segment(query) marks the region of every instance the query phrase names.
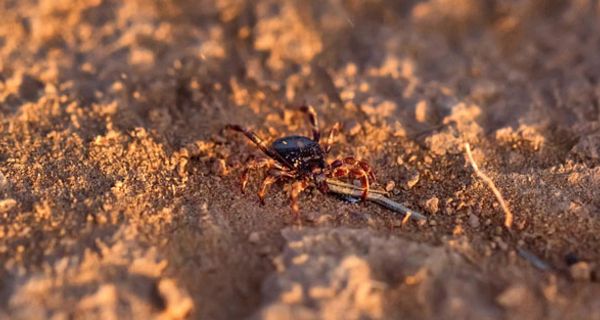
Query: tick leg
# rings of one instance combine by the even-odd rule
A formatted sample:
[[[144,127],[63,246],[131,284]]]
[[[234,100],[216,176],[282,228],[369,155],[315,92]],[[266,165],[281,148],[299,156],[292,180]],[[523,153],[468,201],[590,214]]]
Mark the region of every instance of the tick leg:
[[[336,178],[340,178],[345,177],[349,175],[350,171],[347,167],[338,167],[334,169],[332,173],[332,176]]]
[[[334,169],[342,166],[343,165],[343,161],[339,159],[338,159],[334,161],[330,164],[330,167]]]
[[[336,160],[332,162],[330,166],[332,170],[330,176],[337,178],[349,177],[352,179],[359,179],[363,189],[362,200],[365,201],[367,197],[371,182],[374,181],[374,176],[373,172],[371,168],[367,163],[363,161],[359,161],[352,157],[348,157],[341,160]]]
[[[307,181],[303,180],[301,181],[297,181],[292,184],[290,192],[291,208],[293,214],[297,219],[299,216],[299,209],[298,200],[299,196],[309,185]]]
[[[333,144],[333,141],[336,135],[339,133],[340,129],[340,123],[335,123],[328,135],[328,136],[323,145],[324,152],[327,153],[330,151]]]
[[[357,164],[359,162],[353,157],[347,157],[343,159],[343,163],[346,164],[351,165],[353,166]]]
[[[260,159],[254,159],[249,162],[246,166],[246,167],[240,176],[240,178],[241,192],[244,193],[248,182],[250,170],[258,170],[266,167],[271,168],[275,162],[273,160],[266,158],[262,158]]]
[[[249,130],[238,125],[227,125],[226,127],[227,129],[237,131],[242,133],[249,139],[268,156],[278,161],[282,164],[287,166],[292,167],[287,161],[276,152],[271,149],[266,143],[265,141],[260,138],[257,134]]]
[[[350,173],[352,177],[360,179],[361,185],[363,189],[362,197],[361,197],[363,202],[367,200],[367,197],[370,186],[369,180],[368,173],[361,169],[355,169],[350,171]]]
[[[358,164],[359,167],[364,170],[368,174],[370,179],[373,181],[375,180],[375,173],[371,166],[367,163],[364,161],[359,161]]]
[[[261,205],[265,205],[265,200],[264,200],[266,192],[267,192],[270,186],[278,180],[279,180],[279,177],[274,176],[270,175],[267,175],[264,179],[262,183],[261,187],[257,194],[259,198]]]
[[[261,204],[264,205],[265,203],[264,199],[266,194],[268,190],[271,185],[279,180],[279,179],[287,177],[288,178],[295,178],[294,174],[286,171],[278,170],[269,170],[261,185],[261,187],[257,194],[259,198]]]
[[[313,140],[318,143],[320,139],[320,133],[317,115],[313,107],[311,106],[305,106],[300,106],[299,110],[304,113],[308,115],[309,121],[310,122],[313,136]]]
[[[353,157],[347,157],[343,159],[343,163],[346,164],[357,167],[365,171],[368,175],[371,180],[375,180],[375,176],[373,171],[371,167],[367,162],[363,161],[359,161]]]

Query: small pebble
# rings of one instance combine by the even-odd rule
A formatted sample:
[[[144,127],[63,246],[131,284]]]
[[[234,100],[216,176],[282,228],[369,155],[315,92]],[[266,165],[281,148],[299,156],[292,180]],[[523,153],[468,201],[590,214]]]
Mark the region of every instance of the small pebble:
[[[303,289],[301,284],[299,283],[293,283],[287,287],[288,290],[282,293],[281,295],[281,299],[284,303],[292,305],[293,304],[297,304],[303,301]]]
[[[587,281],[591,280],[592,270],[591,265],[586,262],[582,261],[574,264],[569,267],[569,270],[571,275],[573,279],[583,281]]]
[[[434,196],[426,201],[425,204],[425,210],[431,214],[435,214],[438,212],[439,208],[439,200],[438,198]]]
[[[418,172],[415,172],[409,179],[406,183],[407,188],[410,189],[414,187],[418,182],[420,178],[420,176]]]
[[[385,187],[385,189],[387,192],[391,192],[395,187],[395,182],[393,180],[389,180],[391,181],[388,181]]]
[[[253,232],[249,234],[248,241],[251,243],[258,243],[260,240],[260,236],[258,232]]]
[[[464,232],[463,228],[461,227],[463,226],[457,225],[456,225],[453,230],[452,234],[456,236],[462,235]]]
[[[417,104],[415,108],[415,118],[418,122],[423,123],[427,121],[428,119],[429,113],[431,113],[431,109],[427,101],[423,100],[422,100],[417,103]]]
[[[526,286],[518,284],[519,285],[514,285],[503,291],[496,299],[499,304],[505,307],[516,307],[521,305],[531,297],[532,293]]]
[[[470,214],[469,217],[468,222],[471,227],[475,229],[479,228],[480,224],[480,220],[479,219],[476,215],[472,214]]]

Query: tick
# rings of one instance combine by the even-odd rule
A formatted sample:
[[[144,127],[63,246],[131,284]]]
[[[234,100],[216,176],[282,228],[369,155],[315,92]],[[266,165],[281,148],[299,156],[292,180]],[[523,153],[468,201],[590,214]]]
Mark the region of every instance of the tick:
[[[337,122],[329,132],[325,141],[321,144],[321,135],[315,110],[310,106],[303,106],[298,109],[307,115],[312,130],[312,138],[298,135],[288,136],[277,139],[269,145],[254,132],[239,125],[227,125],[226,128],[242,133],[256,145],[267,157],[251,160],[245,167],[240,177],[241,190],[244,194],[249,178],[249,171],[254,170],[263,170],[265,175],[257,194],[260,201],[264,206],[265,196],[270,186],[280,180],[292,184],[289,193],[292,213],[297,217],[299,212],[298,199],[300,194],[308,188],[315,187],[324,194],[330,192],[326,180],[330,178],[347,178],[360,181],[363,192],[361,197],[363,201],[367,198],[369,187],[375,179],[374,173],[370,165],[353,157],[348,157],[327,163],[325,157],[331,149],[334,138],[339,131],[340,126]]]

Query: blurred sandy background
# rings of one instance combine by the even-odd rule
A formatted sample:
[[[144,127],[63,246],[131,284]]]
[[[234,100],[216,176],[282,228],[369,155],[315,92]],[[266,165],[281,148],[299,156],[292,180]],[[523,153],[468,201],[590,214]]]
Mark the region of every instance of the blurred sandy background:
[[[469,0],[389,1],[367,0],[285,1],[99,0],[0,0],[0,319],[185,319],[395,319],[600,319],[600,3],[592,0],[473,1]],[[315,107],[324,128],[341,121],[344,134],[339,137],[330,157],[352,155],[369,161],[377,171],[378,187],[391,189],[391,197],[429,215],[427,224],[402,223],[402,218],[373,204],[352,204],[312,190],[301,197],[302,226],[293,224],[285,185],[274,186],[265,206],[258,206],[254,182],[245,196],[239,193],[238,176],[242,164],[258,151],[241,136],[221,130],[226,123],[244,124],[269,139],[307,131],[304,119],[288,107],[307,102]],[[510,231],[503,227],[504,214],[488,187],[475,176],[464,155],[464,142],[473,145],[475,159],[500,189],[516,218]]]

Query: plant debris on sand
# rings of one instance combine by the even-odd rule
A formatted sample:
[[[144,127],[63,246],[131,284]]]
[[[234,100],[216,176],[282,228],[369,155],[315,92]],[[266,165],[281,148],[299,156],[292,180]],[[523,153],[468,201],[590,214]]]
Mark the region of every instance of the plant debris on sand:
[[[62,318],[267,319],[454,318],[600,319],[600,102],[600,5],[595,1],[478,1],[474,0],[376,1],[94,0],[0,1],[0,317],[17,319]],[[322,125],[340,122],[343,128],[328,159],[348,155],[367,161],[376,169],[377,189],[386,189],[390,198],[428,216],[426,223],[413,222],[371,203],[351,203],[313,191],[304,193],[299,202],[302,224],[295,226],[284,185],[274,185],[263,206],[258,205],[254,184],[240,195],[238,177],[243,164],[258,153],[244,138],[223,130],[227,123],[242,123],[270,140],[302,131],[309,135],[303,116],[288,108],[305,104],[315,106]],[[512,213],[511,229],[505,228],[505,212],[488,186],[470,167],[475,162],[496,187]],[[472,162],[464,155],[464,143],[472,145]]]

